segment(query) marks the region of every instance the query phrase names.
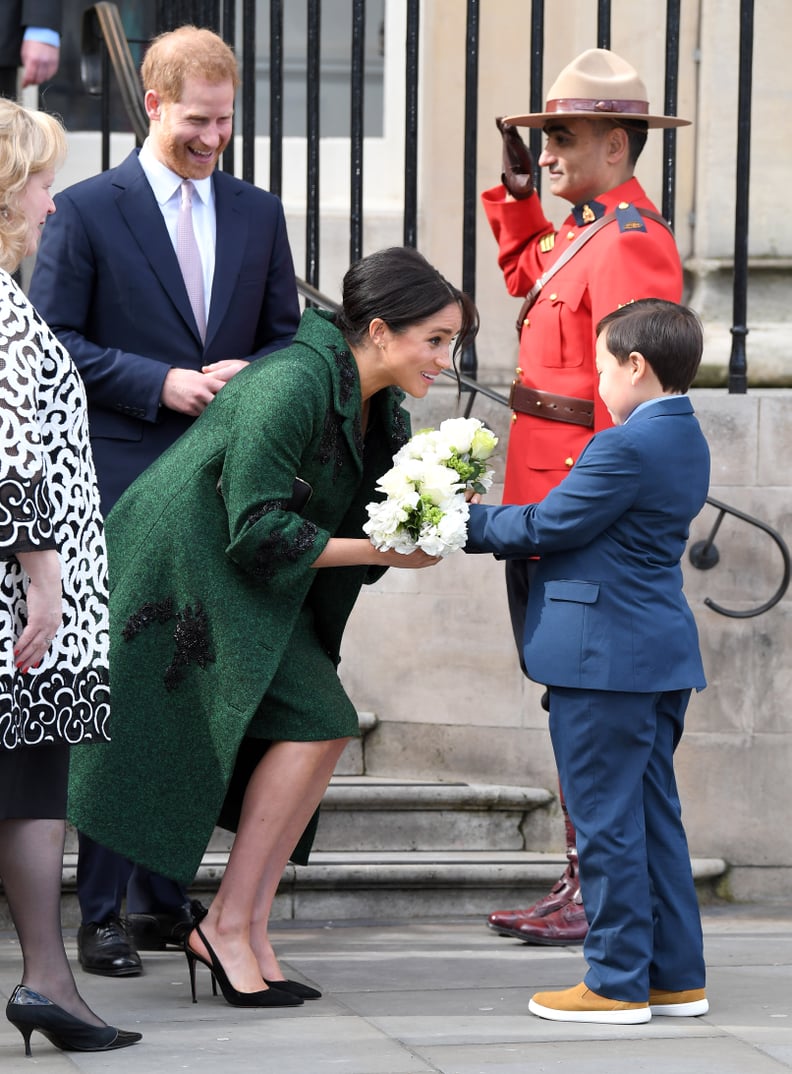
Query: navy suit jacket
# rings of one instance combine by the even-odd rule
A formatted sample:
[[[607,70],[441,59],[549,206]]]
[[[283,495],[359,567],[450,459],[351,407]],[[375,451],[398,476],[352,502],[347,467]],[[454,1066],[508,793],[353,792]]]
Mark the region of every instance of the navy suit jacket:
[[[213,176],[216,216],[216,259],[205,344],[200,339],[174,249],[154,195],[134,150],[119,166],[70,187],[55,197],[56,211],[44,228],[30,287],[30,299],[71,354],[86,385],[91,439],[105,514],[128,485],[192,424],[192,417],[159,406],[163,382],[170,367],[199,370],[205,364],[224,359],[254,359],[289,344],[298,325],[299,312],[293,264],[280,199],[218,170]]]
[[[61,23],[61,0],[3,0],[0,4],[0,67],[17,68],[20,63],[20,51],[25,28],[32,26],[60,31]]]
[[[709,481],[709,451],[688,397],[671,395],[634,414],[627,424],[604,430],[591,439],[570,474],[537,505],[471,506],[467,551],[492,552],[502,559],[541,555],[530,589],[524,636],[524,660],[530,677],[543,684],[594,690],[645,692],[702,688],[705,684],[695,622],[682,591],[681,560],[689,533],[689,525],[706,501]]]

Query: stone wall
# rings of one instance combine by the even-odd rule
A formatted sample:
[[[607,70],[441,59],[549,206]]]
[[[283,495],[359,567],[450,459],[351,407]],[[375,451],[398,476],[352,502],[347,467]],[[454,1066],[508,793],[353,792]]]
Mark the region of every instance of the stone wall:
[[[518,670],[505,601],[502,565],[489,558],[457,555],[433,569],[417,572],[391,570],[385,578],[362,594],[350,623],[343,649],[342,678],[359,708],[376,712],[382,722],[366,743],[367,770],[377,774],[555,787],[556,778],[540,687],[524,679]],[[678,773],[691,849],[698,856],[724,857],[732,866],[724,893],[739,899],[787,897],[792,874],[789,773],[792,769],[792,723],[788,700],[792,686],[792,593],[767,613],[755,618],[726,618],[704,604],[705,598],[740,612],[765,603],[782,582],[783,560],[772,539],[755,528],[727,515],[715,539],[721,562],[708,572],[685,563],[686,593],[698,621],[709,686],[691,701],[686,735],[678,751]],[[760,390],[734,397],[723,391],[698,389],[691,394],[713,453],[711,496],[771,525],[789,540],[792,532],[792,390]],[[456,389],[441,383],[413,411],[415,429],[434,424],[457,412]],[[505,448],[509,411],[480,397],[472,412],[496,429]],[[707,537],[718,513],[708,505],[692,527],[691,542]],[[547,844],[537,850],[562,849],[562,827],[559,820]],[[501,489],[496,485],[488,499],[496,503]]]

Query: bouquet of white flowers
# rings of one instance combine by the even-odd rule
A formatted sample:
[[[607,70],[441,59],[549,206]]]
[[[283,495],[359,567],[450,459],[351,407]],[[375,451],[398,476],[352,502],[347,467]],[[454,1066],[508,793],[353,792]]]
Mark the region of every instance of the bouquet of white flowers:
[[[485,465],[498,440],[477,418],[455,418],[443,421],[438,430],[419,431],[394,457],[394,466],[379,479],[377,486],[385,495],[385,501],[367,504],[369,519],[363,528],[376,548],[381,551],[393,549],[406,554],[420,548],[430,555],[442,557],[464,546],[469,509],[465,497],[466,488],[482,494],[491,487],[493,472]]]

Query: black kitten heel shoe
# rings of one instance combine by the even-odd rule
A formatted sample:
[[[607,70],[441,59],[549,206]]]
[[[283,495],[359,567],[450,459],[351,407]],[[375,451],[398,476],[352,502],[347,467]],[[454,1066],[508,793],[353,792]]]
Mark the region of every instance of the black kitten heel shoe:
[[[24,1039],[26,1056],[31,1058],[30,1038],[34,1029],[45,1036],[53,1045],[62,1050],[88,1052],[107,1051],[129,1046],[141,1040],[142,1033],[121,1030],[111,1026],[95,1026],[85,1022],[67,1012],[42,995],[20,984],[11,995],[6,1008],[7,1019],[19,1030]]]
[[[270,988],[274,988],[298,997],[304,1000],[313,1000],[321,998],[323,994],[319,990],[300,982],[288,979],[275,980],[271,980],[264,978],[265,982]]]
[[[198,924],[193,928],[203,943],[209,955],[209,962],[189,947],[189,934],[185,941],[185,952],[188,964],[193,1004],[197,1002],[195,984],[195,963],[200,962],[208,968],[212,975],[213,994],[217,995],[216,986],[218,982],[224,998],[228,1004],[238,1007],[276,1007],[302,1005],[303,999],[294,994],[273,987],[251,993],[238,991],[230,982],[222,965]]]

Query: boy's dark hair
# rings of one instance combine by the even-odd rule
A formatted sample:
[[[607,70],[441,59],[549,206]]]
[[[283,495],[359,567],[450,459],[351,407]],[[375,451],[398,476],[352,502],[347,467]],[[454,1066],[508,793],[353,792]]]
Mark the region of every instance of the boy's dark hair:
[[[607,348],[621,364],[627,363],[631,352],[638,352],[645,358],[657,377],[664,391],[683,393],[687,392],[697,372],[702,357],[703,335],[699,318],[690,308],[660,298],[645,298],[626,304],[602,318],[596,328],[597,336],[604,331]]]
[[[373,253],[352,265],[344,276],[342,292],[342,308],[335,320],[347,343],[359,343],[374,318],[380,317],[394,333],[399,333],[428,318],[451,303],[456,303],[460,307],[462,322],[454,347],[454,356],[466,342],[474,337],[478,328],[478,313],[470,297],[452,285],[415,249],[408,247],[394,247]]]

